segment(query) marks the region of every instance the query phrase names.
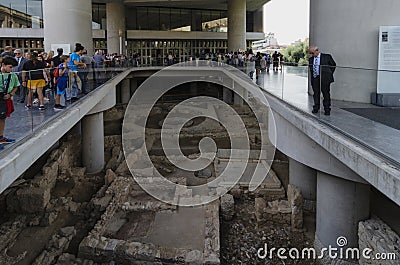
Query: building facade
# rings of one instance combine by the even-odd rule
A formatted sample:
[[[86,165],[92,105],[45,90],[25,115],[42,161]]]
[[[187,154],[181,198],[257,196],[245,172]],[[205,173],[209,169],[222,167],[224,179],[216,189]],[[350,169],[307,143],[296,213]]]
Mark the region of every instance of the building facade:
[[[200,57],[207,53],[215,53],[239,50],[244,50],[251,45],[252,41],[263,39],[263,5],[269,0],[257,1],[252,0],[206,1],[157,1],[123,0],[118,1],[88,0],[79,1],[41,0],[32,1],[18,0],[0,0],[0,48],[10,46],[28,51],[34,50],[41,51],[48,51],[53,48],[55,44],[70,44],[72,49],[75,42],[80,42],[92,53],[96,50],[102,50],[106,53],[114,53],[138,56],[138,61],[143,65],[153,65],[158,64],[171,54],[179,61],[185,61],[195,57]]]

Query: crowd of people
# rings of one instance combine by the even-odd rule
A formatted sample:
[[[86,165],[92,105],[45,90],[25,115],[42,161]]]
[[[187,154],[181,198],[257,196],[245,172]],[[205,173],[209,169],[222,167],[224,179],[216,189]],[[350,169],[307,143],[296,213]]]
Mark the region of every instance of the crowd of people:
[[[252,80],[255,76],[257,80],[261,72],[269,72],[272,64],[273,71],[282,71],[284,64],[284,59],[283,55],[279,52],[275,51],[273,54],[257,52],[255,55],[251,49],[244,52],[239,51],[235,52],[223,53],[206,53],[200,57],[200,59],[209,60],[227,64],[236,67],[241,68],[245,68],[246,72]]]
[[[47,52],[28,52],[24,53],[19,49],[14,49],[9,46],[5,47],[4,52],[0,54],[1,71],[0,94],[0,150],[3,144],[15,141],[14,139],[3,137],[6,116],[8,118],[13,110],[12,98],[17,92],[19,96],[18,103],[25,103],[26,110],[31,110],[33,105],[37,105],[38,110],[46,110],[45,103],[49,102],[49,91],[54,92],[55,103],[53,107],[55,111],[63,110],[66,106],[61,104],[61,98],[71,102],[78,100],[80,94],[84,95],[88,93],[87,81],[89,72],[93,72],[93,81],[100,85],[104,80],[104,72],[98,69],[110,67],[135,67],[140,66],[139,59],[141,54],[135,53],[129,57],[125,55],[111,54],[103,54],[103,50],[99,50],[92,56],[88,55],[86,50],[80,43],[76,43],[73,53],[65,56],[63,48],[56,49],[56,55],[53,51]],[[283,71],[284,59],[282,54],[276,51],[272,54],[259,52],[255,53],[251,50],[225,53],[215,53],[205,52],[194,57],[188,56],[188,60],[196,59],[214,61],[240,68],[246,72],[251,79],[258,79],[261,72],[269,72],[271,67],[274,72]],[[173,53],[169,53],[165,58],[158,56],[157,65],[171,65],[179,62]]]
[[[30,52],[24,53],[19,49],[14,49],[9,46],[5,47],[4,52],[0,54],[1,73],[0,78],[0,149],[4,149],[4,144],[15,142],[15,139],[4,137],[4,132],[6,119],[14,110],[14,103],[12,99],[17,92],[18,94],[17,103],[25,103],[25,109],[30,110],[36,105],[38,110],[42,111],[46,109],[45,103],[50,103],[50,95],[54,93],[55,104],[52,108],[56,111],[63,110],[66,106],[61,104],[61,98],[64,97],[65,101],[75,102],[80,96],[88,93],[87,81],[89,72],[91,72],[91,68],[99,69],[94,76],[94,81],[98,84],[104,83],[104,76],[102,68],[107,65],[117,67],[124,66],[124,56],[104,56],[100,50],[93,57],[88,55],[86,50],[80,43],[76,43],[73,53],[65,55],[63,48],[58,48],[56,56],[53,51],[46,53]]]
[[[0,61],[8,57],[13,59],[17,62],[12,71],[17,75],[19,81],[18,90],[18,103],[26,103],[24,107],[28,110],[32,109],[32,105],[38,105],[38,110],[46,110],[45,103],[50,101],[47,95],[53,92],[57,95],[54,110],[61,110],[65,107],[60,104],[58,100],[60,96],[65,95],[65,100],[73,102],[78,100],[79,94],[87,94],[88,90],[87,85],[88,75],[92,68],[101,69],[104,67],[124,67],[126,62],[125,56],[118,56],[115,54],[103,55],[102,51],[98,51],[93,56],[89,56],[86,49],[80,43],[76,43],[74,51],[66,56],[62,48],[58,48],[55,55],[54,51],[46,52],[28,52],[24,54],[19,48],[14,50],[9,46],[5,47],[5,51],[0,56]],[[100,72],[93,77],[97,83],[102,83],[104,76]]]

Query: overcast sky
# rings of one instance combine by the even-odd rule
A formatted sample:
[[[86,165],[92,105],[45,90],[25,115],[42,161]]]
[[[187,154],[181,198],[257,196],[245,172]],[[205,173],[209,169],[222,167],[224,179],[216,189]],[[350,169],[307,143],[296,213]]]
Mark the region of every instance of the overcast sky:
[[[309,34],[309,0],[272,0],[266,4],[264,8],[264,29],[265,33],[274,32],[279,44],[289,44],[299,39],[304,40]]]

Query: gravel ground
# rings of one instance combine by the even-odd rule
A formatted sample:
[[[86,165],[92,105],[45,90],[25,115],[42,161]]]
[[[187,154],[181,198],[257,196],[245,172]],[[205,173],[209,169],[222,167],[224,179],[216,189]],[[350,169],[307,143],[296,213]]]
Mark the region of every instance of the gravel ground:
[[[285,264],[297,264],[306,265],[317,264],[314,260],[288,259],[278,259],[276,249],[272,259],[267,258],[263,259],[259,258],[257,254],[258,249],[262,248],[266,243],[269,250],[274,247],[277,249],[282,247],[288,250],[284,254],[288,255],[289,248],[295,248],[299,249],[301,254],[301,249],[307,247],[312,247],[312,240],[306,237],[303,232],[295,232],[288,226],[278,224],[258,226],[255,216],[254,199],[244,199],[240,200],[235,200],[235,215],[231,221],[220,220],[221,224],[221,264],[226,265],[247,264],[245,265],[262,264],[280,265]]]

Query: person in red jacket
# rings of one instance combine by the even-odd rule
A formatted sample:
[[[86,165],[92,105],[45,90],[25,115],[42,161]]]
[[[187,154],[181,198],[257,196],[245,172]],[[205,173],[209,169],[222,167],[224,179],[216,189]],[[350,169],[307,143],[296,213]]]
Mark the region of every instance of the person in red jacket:
[[[0,149],[4,148],[3,144],[12,143],[16,140],[11,138],[6,138],[4,135],[5,124],[6,118],[10,116],[11,112],[14,110],[13,107],[12,98],[20,85],[20,83],[17,75],[12,72],[14,67],[18,65],[17,61],[12,57],[7,56],[2,58],[1,68],[0,83]]]

